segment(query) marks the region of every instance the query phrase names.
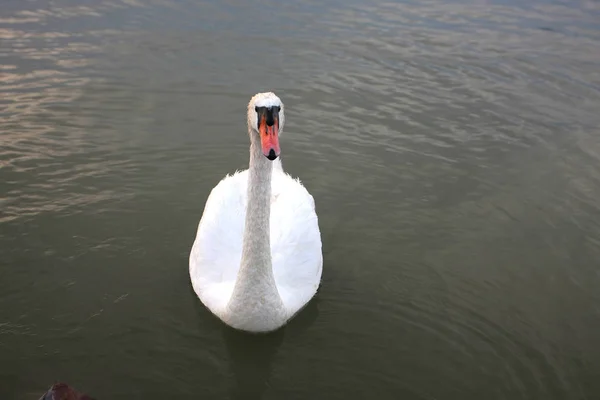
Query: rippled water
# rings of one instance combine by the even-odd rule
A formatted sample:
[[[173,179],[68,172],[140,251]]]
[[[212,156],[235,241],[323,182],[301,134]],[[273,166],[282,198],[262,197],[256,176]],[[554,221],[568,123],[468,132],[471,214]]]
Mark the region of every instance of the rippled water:
[[[63,380],[100,399],[278,398],[485,399],[595,399],[600,397],[600,103],[600,4],[596,1],[374,1],[269,2],[128,0],[94,1],[57,0],[5,1],[0,6],[0,399],[37,399],[54,380]],[[281,143],[285,168],[303,181],[316,200],[324,246],[324,276],[318,297],[280,333],[258,338],[232,332],[211,316],[196,298],[189,283],[187,259],[208,192],[226,174],[248,166],[245,105],[254,92],[275,90],[286,104],[286,129]]]

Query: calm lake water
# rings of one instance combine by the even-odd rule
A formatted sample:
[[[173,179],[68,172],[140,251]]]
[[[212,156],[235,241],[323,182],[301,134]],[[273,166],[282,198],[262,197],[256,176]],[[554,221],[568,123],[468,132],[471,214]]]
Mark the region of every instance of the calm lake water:
[[[383,1],[329,0],[316,2],[149,0],[4,0],[0,7],[0,399],[36,399],[57,379],[101,399],[561,399],[600,399],[600,26],[599,1]],[[223,176],[249,164],[244,108],[253,93],[274,90],[286,104],[286,126],[281,142],[284,168],[300,178],[315,198],[323,238],[324,270],[321,289],[314,301],[282,331],[269,336],[251,337],[226,328],[203,307],[192,290],[188,274],[188,256],[208,193]]]

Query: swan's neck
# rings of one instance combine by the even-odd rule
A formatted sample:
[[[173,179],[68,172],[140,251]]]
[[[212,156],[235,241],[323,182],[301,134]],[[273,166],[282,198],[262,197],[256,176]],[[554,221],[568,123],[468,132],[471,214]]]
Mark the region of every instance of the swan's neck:
[[[270,218],[271,182],[273,163],[263,155],[259,144],[253,141],[250,148],[250,158],[247,193],[247,204],[243,240],[241,263],[234,289],[228,305],[228,312],[231,318],[237,319],[238,324],[257,324],[262,326],[270,320],[284,318],[285,310],[277,289],[273,273],[270,242]]]

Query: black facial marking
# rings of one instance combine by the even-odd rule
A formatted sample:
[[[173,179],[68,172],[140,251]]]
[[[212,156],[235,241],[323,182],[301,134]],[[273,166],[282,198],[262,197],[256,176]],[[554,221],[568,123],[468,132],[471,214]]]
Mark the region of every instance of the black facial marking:
[[[257,112],[258,123],[260,123],[262,116],[265,116],[267,126],[273,126],[275,122],[275,119],[278,119],[278,114],[280,110],[280,106],[275,106],[271,107],[255,107],[255,111]]]
[[[266,120],[267,126],[272,126],[274,125],[274,121],[273,112],[272,108],[268,109],[267,108]]]

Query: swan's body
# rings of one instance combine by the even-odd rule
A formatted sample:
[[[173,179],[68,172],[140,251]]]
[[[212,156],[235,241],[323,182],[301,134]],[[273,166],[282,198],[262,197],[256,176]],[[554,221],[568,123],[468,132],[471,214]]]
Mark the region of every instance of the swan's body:
[[[190,276],[195,292],[206,307],[228,325],[238,329],[254,332],[268,332],[281,327],[292,317],[315,295],[321,279],[322,269],[321,237],[313,198],[300,182],[284,172],[278,156],[279,149],[278,138],[283,122],[283,106],[278,97],[270,92],[254,96],[248,107],[248,122],[251,141],[249,169],[226,177],[214,187],[207,200],[190,256]],[[265,112],[273,125],[266,131],[264,126]]]

